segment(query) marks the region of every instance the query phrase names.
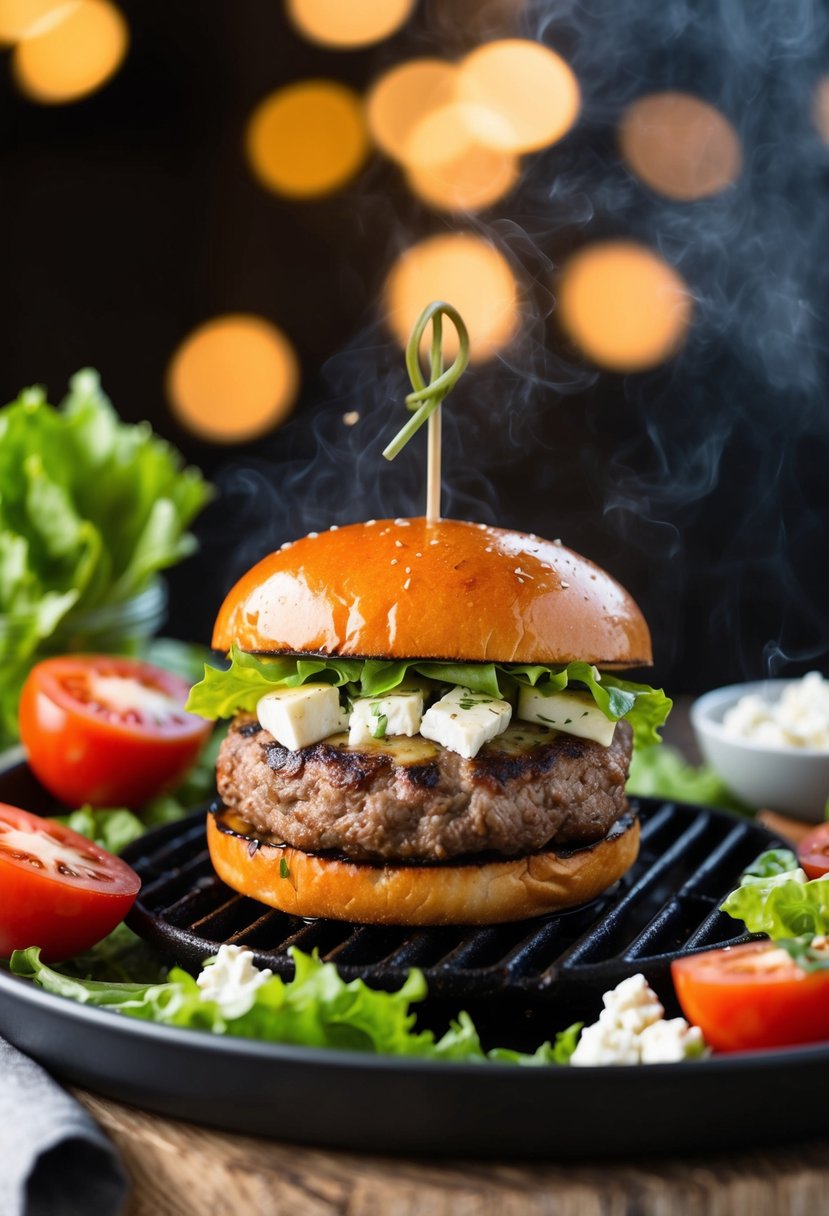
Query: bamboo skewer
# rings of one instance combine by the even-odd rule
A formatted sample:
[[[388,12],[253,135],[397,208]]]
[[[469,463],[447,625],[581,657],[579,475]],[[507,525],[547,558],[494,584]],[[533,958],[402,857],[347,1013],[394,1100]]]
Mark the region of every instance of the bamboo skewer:
[[[382,452],[387,460],[393,459],[428,419],[426,518],[432,522],[441,518],[441,440],[442,430],[441,405],[467,366],[469,359],[469,340],[465,324],[455,308],[437,300],[425,308],[412,329],[406,349],[406,364],[413,390],[406,398],[406,406],[415,413]],[[451,320],[458,334],[459,352],[450,367],[444,371],[442,332],[442,320],[444,316]],[[430,320],[432,325],[430,356],[430,382],[426,384],[420,364],[420,348],[423,335]]]

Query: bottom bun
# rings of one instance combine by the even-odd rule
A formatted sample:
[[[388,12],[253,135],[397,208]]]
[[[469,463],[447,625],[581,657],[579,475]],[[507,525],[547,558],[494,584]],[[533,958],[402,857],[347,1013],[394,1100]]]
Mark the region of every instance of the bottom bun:
[[[601,841],[570,852],[542,851],[523,857],[433,865],[365,864],[303,852],[291,846],[263,842],[240,816],[224,808],[208,816],[207,836],[211,860],[220,878],[234,890],[284,912],[303,917],[335,919],[367,924],[398,925],[489,924],[533,918],[590,901],[625,874],[637,858],[639,846],[639,822],[628,814],[618,821]]]

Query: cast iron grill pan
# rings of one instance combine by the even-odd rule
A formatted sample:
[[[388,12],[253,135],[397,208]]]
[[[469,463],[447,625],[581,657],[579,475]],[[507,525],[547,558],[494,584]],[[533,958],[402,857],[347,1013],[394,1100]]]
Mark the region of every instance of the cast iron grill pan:
[[[239,1132],[349,1150],[494,1159],[631,1159],[644,1153],[718,1151],[804,1140],[822,1126],[829,1069],[827,1046],[719,1057],[687,1064],[592,1069],[487,1067],[279,1045],[154,1025],[64,1000],[0,970],[0,1034],[65,1080],[150,1110]],[[633,967],[655,974],[676,951],[732,939],[733,923],[717,915],[717,903],[747,861],[774,841],[765,830],[722,814],[643,800],[644,841],[641,859],[631,875],[598,902],[564,916],[497,929],[451,928],[411,933],[318,923],[307,926],[236,898],[213,878],[204,848],[203,814],[160,830],[129,850],[147,883],[136,915],[175,958],[201,960],[227,933],[238,941],[251,940],[261,961],[286,972],[288,942],[316,943],[345,969],[394,982],[409,960],[425,962],[431,981],[456,994],[473,982],[483,994],[477,1005],[492,1009],[488,1043],[506,1043],[518,1023],[532,1023],[525,1037],[536,1044],[561,1025],[553,994],[559,990],[587,998],[574,1018],[595,1017],[605,979]],[[51,809],[22,765],[0,776],[0,798],[44,811]],[[504,1011],[511,991],[518,1017]]]
[[[286,977],[294,972],[288,948],[317,949],[324,960],[334,962],[345,979],[361,978],[375,987],[397,988],[413,966],[425,972],[431,998],[468,1006],[479,999],[504,998],[528,1008],[542,1003],[548,1018],[555,1011],[583,1018],[597,1007],[602,993],[637,970],[663,990],[671,959],[687,951],[746,940],[735,921],[718,910],[724,896],[735,886],[743,869],[762,851],[781,842],[761,826],[723,812],[643,798],[634,803],[642,824],[640,856],[631,871],[616,886],[588,905],[540,919],[487,927],[454,926],[427,928],[364,926],[329,920],[307,921],[269,908],[226,887],[213,872],[206,845],[203,811],[140,839],[123,854],[142,877],[143,886],[128,923],[167,957],[194,971],[225,941],[250,947],[258,964]]]

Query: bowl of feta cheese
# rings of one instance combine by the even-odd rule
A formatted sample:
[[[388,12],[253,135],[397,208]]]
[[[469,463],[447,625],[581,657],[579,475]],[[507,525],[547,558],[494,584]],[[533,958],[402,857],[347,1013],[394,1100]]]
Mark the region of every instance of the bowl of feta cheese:
[[[771,679],[728,686],[704,694],[691,706],[691,722],[703,757],[737,797],[753,808],[766,808],[814,822],[824,819],[829,795],[829,680],[816,670],[798,679]]]

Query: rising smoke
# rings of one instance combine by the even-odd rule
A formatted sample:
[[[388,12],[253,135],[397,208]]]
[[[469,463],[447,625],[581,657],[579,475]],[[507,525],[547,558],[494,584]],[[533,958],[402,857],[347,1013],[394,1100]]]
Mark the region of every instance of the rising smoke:
[[[564,142],[530,160],[518,192],[491,212],[464,221],[499,245],[517,269],[523,288],[521,336],[502,357],[469,373],[444,412],[444,513],[558,536],[606,566],[634,590],[655,630],[659,676],[676,688],[692,689],[826,663],[829,643],[825,566],[829,542],[829,206],[829,152],[812,122],[813,91],[829,68],[829,10],[818,0],[547,0],[525,7],[523,33],[558,49],[573,67],[584,94],[581,120]],[[390,466],[379,454],[404,418],[405,375],[400,354],[374,312],[346,349],[330,358],[311,394],[313,405],[275,436],[257,459],[231,464],[219,478],[222,499],[205,525],[204,550],[220,593],[257,557],[298,534],[367,517],[422,513],[425,473],[423,444],[414,443]],[[670,364],[643,375],[601,375],[577,357],[555,325],[555,278],[564,256],[593,239],[627,235],[657,250],[691,285],[695,319],[685,347]],[[715,105],[734,125],[742,143],[743,169],[737,183],[711,198],[685,203],[660,198],[632,176],[619,158],[616,135],[620,115],[634,98],[663,89],[688,91]],[[403,201],[386,211],[386,228],[376,236],[380,261],[370,270],[379,286],[394,253],[428,232],[456,225]],[[428,19],[415,53],[430,53]],[[230,513],[236,522],[231,543],[225,525]]]

